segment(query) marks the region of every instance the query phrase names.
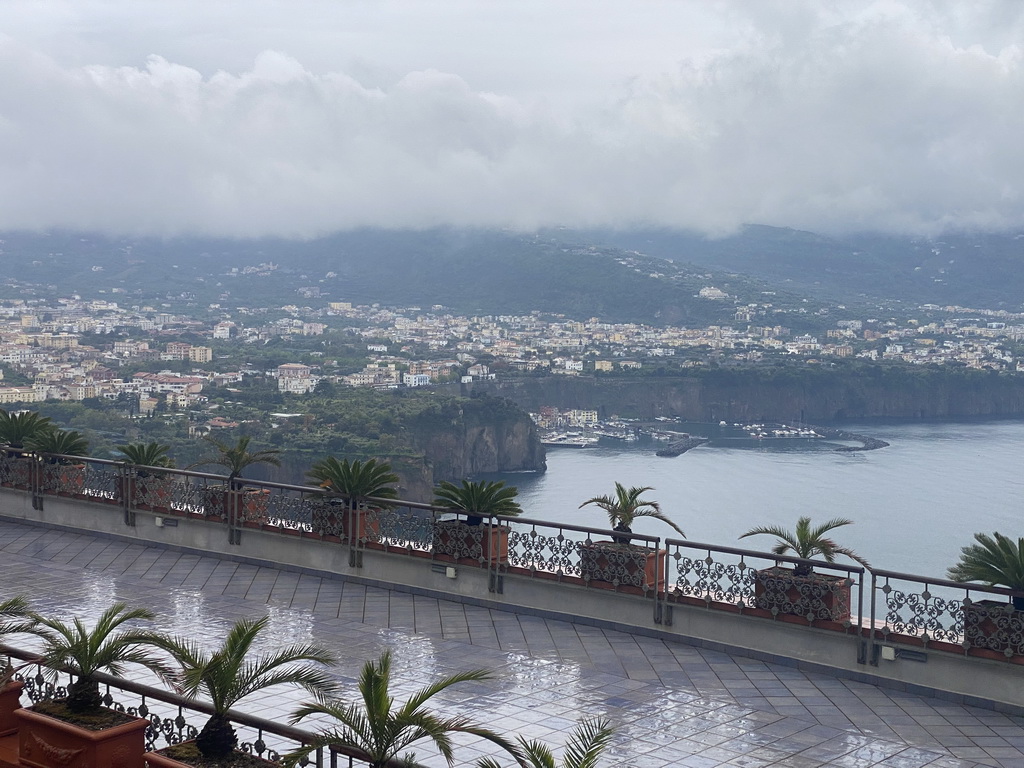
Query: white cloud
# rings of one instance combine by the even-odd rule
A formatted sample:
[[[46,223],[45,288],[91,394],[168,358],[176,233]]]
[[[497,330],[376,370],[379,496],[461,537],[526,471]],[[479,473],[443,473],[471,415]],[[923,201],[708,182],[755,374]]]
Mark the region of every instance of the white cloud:
[[[650,4],[640,22],[624,11],[635,4],[603,3],[606,16],[555,17],[550,4],[502,5],[504,17],[484,18],[476,4],[440,3],[431,28],[409,3],[352,3],[364,16],[345,19],[344,50],[331,53],[325,33],[333,23],[316,15],[336,6],[309,3],[287,18],[274,4],[254,3],[252,17],[237,19],[216,3],[204,19],[220,24],[200,34],[195,22],[181,20],[175,31],[167,7],[157,3],[138,36],[151,48],[144,63],[126,66],[140,40],[121,37],[117,3],[92,3],[93,26],[42,4],[54,33],[24,22],[0,42],[0,228],[67,226],[129,232],[308,235],[361,225],[422,226],[442,223],[494,226],[665,224],[721,233],[749,221],[825,231],[863,228],[929,233],[948,227],[1008,228],[1024,226],[1024,101],[1024,54],[1018,45],[1022,12],[1008,3],[911,3],[884,1],[836,3]],[[216,48],[237,21],[239,42]],[[248,64],[231,68],[243,50],[251,52]],[[690,30],[675,45],[671,26]]]

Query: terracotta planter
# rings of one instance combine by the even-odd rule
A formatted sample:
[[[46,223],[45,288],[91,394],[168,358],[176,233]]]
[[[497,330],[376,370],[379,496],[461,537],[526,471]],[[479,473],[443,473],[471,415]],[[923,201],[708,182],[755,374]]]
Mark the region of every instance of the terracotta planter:
[[[342,514],[342,529],[345,538],[349,540],[378,540],[380,535],[379,509],[361,507]]]
[[[612,541],[600,541],[580,544],[580,577],[586,581],[612,585],[613,587],[626,586],[647,590],[656,588],[660,591],[664,589],[667,569],[667,551],[663,549],[655,551],[640,546]]]
[[[86,476],[86,464],[69,465],[59,464],[43,464],[44,489],[62,495],[79,495],[84,491]]]
[[[1009,603],[990,600],[982,600],[964,606],[964,638],[971,648],[980,648],[1002,653],[1008,657],[1024,655],[1024,611],[1015,608]]]
[[[237,510],[240,518],[239,522],[263,523],[268,519],[267,510],[269,505],[270,489],[229,490],[223,487],[205,487],[202,496],[208,516],[219,516],[228,517],[231,504]]]
[[[193,768],[190,764],[175,759],[163,754],[162,751],[149,752],[145,753],[144,758],[145,763],[148,768]],[[246,753],[247,759],[258,761],[268,766],[279,766],[279,763],[263,759]]]
[[[11,735],[18,730],[18,722],[15,718],[14,712],[21,708],[20,699],[23,683],[19,681],[11,681],[0,690],[0,737]]]
[[[165,475],[140,475],[125,477],[122,488],[125,497],[129,499],[134,508],[150,510],[159,509],[169,509],[173,498],[173,478]]]
[[[458,520],[436,521],[433,528],[433,551],[436,558],[478,565],[503,564],[508,563],[508,537],[510,529],[506,526],[470,525]]]
[[[125,724],[99,731],[88,730],[28,709],[18,709],[14,714],[19,722],[19,763],[32,768],[144,768],[145,732],[150,723],[147,719],[137,718]]]
[[[31,479],[32,467],[36,464],[36,460],[32,458],[21,456],[9,457],[4,458],[6,472],[4,473],[2,485],[6,487],[11,487],[21,489],[29,489],[31,485]]]
[[[844,577],[813,573],[806,575],[797,575],[793,569],[780,567],[754,571],[755,607],[776,614],[797,616],[812,621],[823,621],[845,622],[851,618],[851,586],[848,579]]]

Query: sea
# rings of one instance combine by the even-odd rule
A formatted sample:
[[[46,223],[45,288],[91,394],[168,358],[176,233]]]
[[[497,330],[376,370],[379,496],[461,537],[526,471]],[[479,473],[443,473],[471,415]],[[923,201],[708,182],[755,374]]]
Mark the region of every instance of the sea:
[[[518,487],[525,518],[606,528],[608,518],[599,507],[579,505],[591,497],[613,493],[616,480],[628,486],[652,486],[644,497],[655,500],[691,541],[769,551],[773,540],[766,536],[737,539],[754,526],[775,525],[792,528],[801,515],[818,522],[839,516],[855,522],[833,532],[833,538],[879,568],[934,578],[943,577],[975,532],[998,532],[1016,538],[1024,534],[1024,420],[917,424],[869,424],[847,427],[848,431],[886,441],[890,446],[872,451],[836,452],[842,444],[821,439],[716,440],[673,458],[655,456],[665,444],[648,438],[631,443],[605,438],[592,448],[549,448],[546,473],[488,475]],[[633,531],[664,537],[676,537],[675,531],[655,519],[638,519]],[[688,424],[677,427],[701,435],[699,425]]]

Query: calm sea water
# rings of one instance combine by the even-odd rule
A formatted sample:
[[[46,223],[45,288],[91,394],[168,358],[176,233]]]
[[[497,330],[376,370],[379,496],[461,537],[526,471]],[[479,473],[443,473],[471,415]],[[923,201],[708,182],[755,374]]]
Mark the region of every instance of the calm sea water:
[[[881,568],[941,577],[976,531],[997,531],[1014,537],[1024,536],[1024,421],[855,427],[853,431],[890,442],[887,448],[868,452],[835,453],[836,444],[806,440],[771,441],[739,447],[703,446],[671,459],[653,455],[662,443],[627,443],[603,440],[597,447],[584,449],[557,448],[548,450],[548,473],[492,476],[517,485],[526,517],[600,527],[607,525],[600,508],[578,506],[592,496],[612,493],[615,480],[630,486],[654,486],[646,496],[660,502],[663,511],[695,541],[768,550],[772,540],[764,536],[737,542],[737,536],[755,525],[777,524],[792,528],[799,515],[810,515],[816,522],[840,515],[856,522],[835,532],[835,538]],[[675,533],[657,520],[638,520],[634,531],[666,537]]]

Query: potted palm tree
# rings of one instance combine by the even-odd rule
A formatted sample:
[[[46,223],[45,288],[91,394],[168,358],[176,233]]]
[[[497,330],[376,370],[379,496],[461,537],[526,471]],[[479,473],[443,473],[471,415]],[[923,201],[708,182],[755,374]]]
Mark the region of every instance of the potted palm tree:
[[[162,468],[174,468],[175,462],[169,455],[170,446],[153,441],[148,443],[131,443],[117,446],[129,470],[123,488],[124,497],[133,505],[149,509],[168,508],[172,495],[172,477],[158,470]]]
[[[236,622],[219,648],[211,653],[202,650],[193,642],[178,638],[167,641],[164,646],[182,667],[177,685],[186,696],[196,697],[202,694],[210,699],[214,712],[195,740],[146,754],[146,761],[151,768],[176,768],[196,764],[204,767],[230,761],[237,748],[237,735],[229,718],[230,709],[242,699],[252,694],[280,684],[296,684],[318,697],[334,690],[334,683],[319,665],[333,664],[334,660],[329,652],[315,644],[300,644],[279,648],[270,653],[250,656],[251,647],[268,625],[269,617],[257,619],[242,619]]]
[[[27,411],[12,413],[0,408],[0,442],[5,448],[6,466],[7,470],[2,479],[2,485],[25,489],[30,487],[32,472],[35,462],[35,458],[26,454],[26,444],[43,432],[57,428],[50,419],[35,412]]]
[[[378,461],[373,458],[366,461],[341,459],[331,456],[313,465],[306,475],[319,486],[343,497],[342,499],[328,498],[326,508],[340,504],[344,506],[344,512],[339,516],[328,513],[320,526],[322,532],[340,532],[343,537],[352,540],[363,540],[379,533],[379,520],[376,514],[377,508],[368,507],[367,499],[395,499],[398,495],[396,486],[400,480],[387,461]]]
[[[484,517],[502,516],[513,517],[521,514],[522,510],[516,499],[519,490],[500,481],[474,481],[464,480],[458,485],[444,480],[435,489],[434,505],[466,514],[466,520],[435,520],[433,532],[433,550],[436,557],[478,565],[507,563],[509,526],[490,524],[483,526]]]
[[[642,494],[655,489],[649,486],[628,488],[616,481],[614,494],[594,497],[583,502],[579,508],[594,504],[605,511],[613,532],[611,542],[587,542],[581,545],[580,556],[581,577],[588,582],[610,583],[614,586],[629,586],[645,590],[653,588],[663,589],[667,567],[667,550],[661,549],[655,551],[631,544],[632,525],[637,517],[650,517],[664,522],[685,538],[683,531],[661,511],[660,503],[642,498]]]
[[[406,751],[419,741],[429,740],[450,766],[454,765],[453,747],[449,733],[468,733],[496,744],[520,760],[520,752],[514,744],[493,731],[471,721],[464,716],[444,717],[426,708],[430,700],[447,689],[462,682],[488,680],[492,675],[481,669],[449,675],[416,692],[397,709],[389,690],[391,678],[391,653],[386,651],[377,662],[367,661],[362,668],[358,683],[361,703],[349,703],[334,699],[324,699],[304,704],[292,714],[291,722],[296,723],[310,715],[325,716],[332,719],[335,724],[319,732],[315,740],[284,757],[284,764],[294,766],[313,750],[324,747],[334,747],[354,751],[359,760],[367,762],[371,768],[382,768],[397,764],[416,766],[415,754]]]
[[[990,586],[999,586],[1022,593],[1011,596],[1008,602],[994,600],[965,601],[964,614],[964,641],[971,646],[1003,653],[1008,657],[1024,654],[1024,642],[1019,638],[1024,637],[1024,538],[1012,539],[995,531],[992,536],[982,533],[974,534],[975,543],[962,548],[959,561],[948,570],[949,579],[959,582],[981,582]]]
[[[792,568],[780,566],[755,571],[755,607],[777,614],[799,616],[809,621],[820,620],[844,622],[850,619],[851,581],[846,577],[814,573],[811,563],[801,563]],[[775,554],[784,555],[790,552],[807,561],[819,556],[828,563],[834,563],[837,555],[848,557],[864,567],[870,567],[868,562],[850,549],[840,545],[826,535],[833,530],[853,523],[847,518],[834,518],[814,527],[810,518],[802,515],[793,531],[777,526],[762,526],[753,528],[738,538],[759,535],[774,535],[777,540],[771,551]]]
[[[606,719],[585,720],[574,729],[567,741],[561,763],[561,768],[596,768],[597,762],[611,741],[614,731]],[[519,736],[518,740],[524,756],[523,765],[529,768],[558,768],[554,755],[548,746],[536,740],[528,740]],[[490,757],[477,761],[477,768],[503,768],[498,762]]]
[[[83,434],[75,430],[48,429],[40,431],[26,442],[26,446],[41,457],[43,469],[43,484],[45,489],[63,494],[79,494],[85,489],[86,465],[68,457],[84,457],[88,455],[89,443]]]
[[[250,437],[240,437],[233,446],[206,435],[205,440],[215,446],[217,452],[194,463],[190,468],[211,464],[223,467],[228,471],[227,481],[224,485],[205,487],[205,504],[208,514],[223,515],[230,519],[232,508],[240,512],[244,521],[263,522],[266,518],[269,489],[245,489],[238,480],[245,469],[256,464],[280,465],[279,450],[274,449],[249,451]]]
[[[13,712],[20,707],[20,699],[23,683],[13,678],[17,671],[10,658],[0,657],[0,737],[7,736],[13,733],[19,728]],[[0,602],[0,639],[7,635],[34,631],[35,623],[31,618],[27,601],[21,597],[13,597]]]
[[[43,638],[42,659],[47,667],[70,671],[77,679],[67,687],[67,698],[37,702],[32,708],[16,710],[15,716],[19,722],[19,759],[22,765],[38,768],[65,768],[73,758],[75,765],[90,768],[114,765],[141,766],[148,720],[134,717],[103,707],[99,686],[94,676],[98,672],[121,674],[128,664],[139,665],[152,671],[168,682],[173,669],[163,657],[152,650],[166,641],[159,633],[136,628],[123,628],[127,622],[152,619],[154,614],[143,608],[129,609],[125,603],[115,603],[103,612],[90,630],[77,617],[70,622],[31,614],[37,625],[35,631]]]

